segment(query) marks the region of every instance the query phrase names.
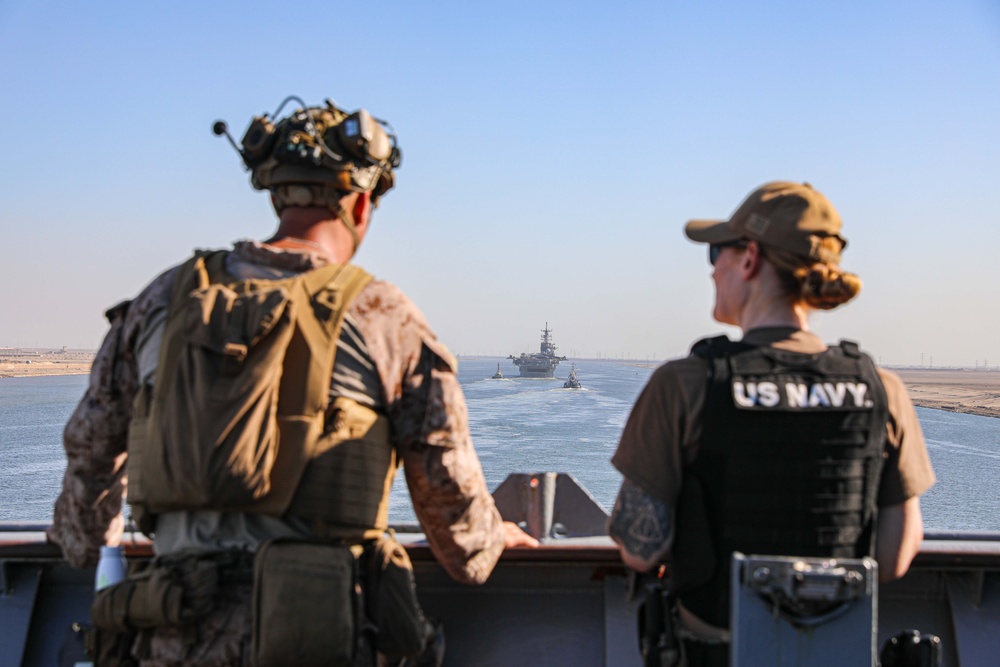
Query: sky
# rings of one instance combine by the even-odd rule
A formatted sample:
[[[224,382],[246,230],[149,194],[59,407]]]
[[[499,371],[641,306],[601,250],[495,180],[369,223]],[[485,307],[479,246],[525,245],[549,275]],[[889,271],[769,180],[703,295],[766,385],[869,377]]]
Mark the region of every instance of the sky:
[[[386,195],[355,261],[400,287],[420,306],[439,337],[457,354],[506,355],[535,350],[546,322],[562,355],[660,360],[680,356],[701,336],[740,333],[710,319],[713,294],[705,248],[685,240],[682,223],[691,218],[726,218],[749,192],[769,180],[808,181],[829,197],[841,214],[848,243],[842,266],[865,281],[860,297],[842,308],[813,316],[812,327],[826,340],[855,339],[884,365],[1000,366],[1000,281],[997,276],[1000,212],[1000,3],[995,0],[849,0],[819,3],[737,0],[617,2],[295,2],[68,3],[49,0],[0,0],[0,285],[0,346],[97,348],[107,327],[101,313],[198,248],[224,247],[237,239],[270,237],[276,222],[265,195],[251,189],[237,154],[209,128],[224,118],[238,140],[253,116],[273,112],[289,94],[319,106],[327,97],[348,110],[363,108],[393,124],[404,156],[395,190]]]

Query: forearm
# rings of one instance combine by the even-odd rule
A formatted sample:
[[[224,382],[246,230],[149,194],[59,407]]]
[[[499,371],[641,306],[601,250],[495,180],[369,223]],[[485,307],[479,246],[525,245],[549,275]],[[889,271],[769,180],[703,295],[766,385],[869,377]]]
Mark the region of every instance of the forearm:
[[[881,508],[879,513],[875,555],[879,568],[879,580],[884,583],[900,578],[906,574],[913,559],[919,551],[923,538],[922,514],[918,495],[900,504]]]
[[[123,529],[121,511],[126,480],[125,460],[131,397],[134,393],[134,382],[127,379],[129,371],[118,358],[122,326],[119,319],[113,325],[94,361],[88,389],[65,427],[64,444],[67,460],[62,491],[55,505],[53,524],[49,531],[50,539],[61,546],[68,561],[77,567],[96,563],[101,545],[119,543]]]
[[[466,404],[457,377],[447,363],[425,348],[419,370],[408,386],[402,412],[409,417],[401,419],[400,450],[412,502],[432,550],[451,577],[463,583],[483,583],[490,574],[504,547],[505,533],[501,518],[487,487],[469,432]]]
[[[645,492],[626,478],[623,482],[609,520],[608,529],[609,534],[618,545],[623,562],[628,566],[641,572],[648,571],[661,562],[669,552],[672,543],[674,531],[673,509]]]
[[[412,448],[404,457],[404,469],[414,509],[433,552],[450,576],[458,582],[474,584],[483,583],[492,571],[504,547],[505,535],[502,520],[485,483],[478,460],[469,444],[468,449],[446,449],[430,445]]]

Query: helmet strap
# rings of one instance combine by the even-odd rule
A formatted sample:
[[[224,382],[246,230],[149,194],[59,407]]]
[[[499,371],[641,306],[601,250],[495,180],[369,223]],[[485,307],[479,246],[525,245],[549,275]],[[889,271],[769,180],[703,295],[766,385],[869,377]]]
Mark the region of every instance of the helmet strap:
[[[276,212],[280,216],[283,211],[290,206],[315,207],[327,208],[341,220],[352,237],[352,257],[359,247],[359,241],[354,215],[340,202],[346,192],[330,185],[320,184],[282,184],[271,189]]]
[[[357,232],[355,220],[351,212],[341,204],[338,199],[336,203],[336,208],[330,206],[331,209],[337,212],[338,217],[344,224],[351,236],[352,240],[352,257],[356,252],[359,245],[359,240]]]

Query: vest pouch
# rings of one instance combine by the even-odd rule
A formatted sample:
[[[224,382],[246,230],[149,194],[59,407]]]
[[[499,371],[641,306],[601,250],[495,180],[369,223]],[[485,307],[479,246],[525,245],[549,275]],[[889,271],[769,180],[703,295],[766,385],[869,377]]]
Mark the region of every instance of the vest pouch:
[[[374,542],[369,563],[369,582],[366,599],[369,616],[377,628],[375,647],[390,660],[397,661],[402,658],[416,656],[423,651],[426,641],[434,633],[434,628],[426,619],[418,602],[412,564],[403,546],[390,535],[384,535]]]
[[[276,416],[284,356],[293,333],[293,305],[284,287],[239,293],[222,284],[214,284],[191,292],[183,306],[181,340],[172,376],[165,379],[158,419],[161,439],[157,462],[163,462],[160,473],[146,465],[146,474],[161,474],[167,482],[154,487],[166,491],[164,498],[149,498],[152,506],[207,507],[222,510],[240,508],[267,494],[279,444]]]
[[[179,626],[193,623],[211,611],[218,589],[218,569],[213,562],[190,556],[165,564],[156,563],[118,583],[96,591],[91,609],[91,618],[96,629],[125,633],[132,630],[165,626]]]
[[[372,278],[356,266],[333,264],[282,279],[239,279],[226,271],[227,251],[199,252],[179,268],[168,313],[164,322],[151,396],[141,397],[146,405],[138,406],[129,431],[129,501],[144,533],[155,532],[155,516],[164,512],[194,510],[261,513],[279,516],[286,514],[322,433],[338,339],[348,305]]]
[[[355,622],[359,603],[356,558],[348,546],[288,540],[275,540],[266,543],[259,549],[254,564],[252,652],[252,664],[256,667],[275,667],[284,665],[346,667],[352,664],[356,648]]]

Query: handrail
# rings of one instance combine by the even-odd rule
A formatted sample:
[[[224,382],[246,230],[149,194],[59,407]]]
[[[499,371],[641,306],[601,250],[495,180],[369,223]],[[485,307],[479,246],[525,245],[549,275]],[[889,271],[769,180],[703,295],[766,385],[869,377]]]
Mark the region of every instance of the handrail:
[[[912,566],[917,569],[929,569],[940,568],[955,569],[977,568],[1000,569],[1000,533],[980,531],[928,531]],[[504,561],[534,562],[550,560],[577,560],[594,562],[604,565],[620,565],[617,550],[610,538],[599,536],[586,538],[545,539],[540,549],[510,549],[503,554]],[[33,522],[0,521],[0,559],[33,559],[60,560],[63,556],[58,546],[47,542],[45,531],[49,524]],[[434,559],[430,548],[412,526],[403,526],[397,535],[406,546],[412,559],[420,561]],[[152,557],[152,543],[141,533],[126,532],[123,543],[127,557]]]

